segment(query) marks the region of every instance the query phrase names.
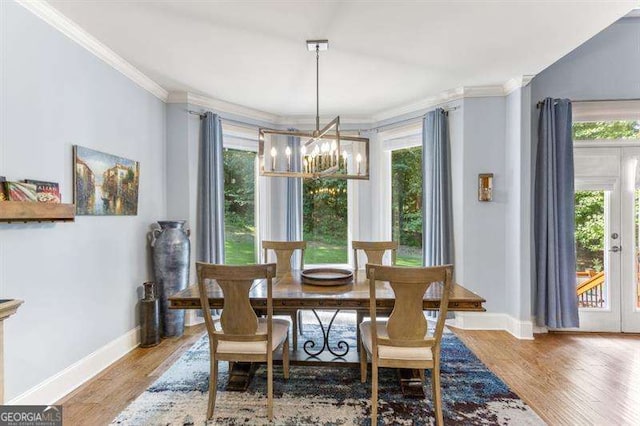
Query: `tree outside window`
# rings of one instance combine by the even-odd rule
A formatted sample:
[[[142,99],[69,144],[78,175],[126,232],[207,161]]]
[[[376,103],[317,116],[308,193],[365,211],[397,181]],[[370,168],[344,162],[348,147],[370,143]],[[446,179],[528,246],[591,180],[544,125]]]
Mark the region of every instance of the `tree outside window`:
[[[347,181],[343,179],[306,179],[303,184],[303,233],[304,239],[307,243],[307,249],[305,253],[305,263],[313,264],[326,263],[348,263],[348,218]]]
[[[225,260],[227,264],[235,264],[239,265],[256,263],[255,242],[255,162],[256,152],[231,149],[225,149],[223,154],[224,174],[225,226]]]
[[[399,247],[396,264],[404,266],[422,266],[422,235],[423,231],[422,208],[422,147],[416,147],[398,150],[392,152],[392,239],[399,242]]]

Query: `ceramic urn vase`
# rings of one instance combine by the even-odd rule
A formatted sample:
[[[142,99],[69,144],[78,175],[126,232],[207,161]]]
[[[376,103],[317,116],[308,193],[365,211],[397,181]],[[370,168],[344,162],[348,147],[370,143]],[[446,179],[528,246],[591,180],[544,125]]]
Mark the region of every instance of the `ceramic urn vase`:
[[[153,230],[150,235],[153,258],[155,280],[160,301],[161,323],[162,337],[173,337],[182,336],[184,329],[184,310],[170,310],[168,300],[170,296],[186,288],[189,281],[190,243],[190,231],[185,229],[185,221],[158,221],[159,228]]]

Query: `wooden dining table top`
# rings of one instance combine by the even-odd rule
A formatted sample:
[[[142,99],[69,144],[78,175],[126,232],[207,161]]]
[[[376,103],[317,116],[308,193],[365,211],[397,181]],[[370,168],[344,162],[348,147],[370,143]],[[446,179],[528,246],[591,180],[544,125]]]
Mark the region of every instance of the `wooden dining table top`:
[[[273,279],[273,309],[344,309],[365,311],[369,309],[369,281],[364,270],[355,271],[353,283],[345,285],[333,286],[321,286],[302,284],[301,270],[295,270]],[[451,289],[448,310],[453,311],[485,311],[483,305],[485,299],[459,284],[454,284]],[[169,309],[201,309],[199,289],[197,285],[192,285],[169,297]],[[392,309],[394,302],[394,294],[388,282],[376,281],[376,294],[378,310]],[[267,286],[265,278],[254,282],[249,295],[252,306],[257,309],[266,308],[267,300]],[[439,310],[442,287],[441,283],[434,283],[426,291],[423,300],[423,309],[428,310]],[[209,281],[206,286],[211,309],[219,309],[223,307],[224,301],[223,292],[215,281]]]

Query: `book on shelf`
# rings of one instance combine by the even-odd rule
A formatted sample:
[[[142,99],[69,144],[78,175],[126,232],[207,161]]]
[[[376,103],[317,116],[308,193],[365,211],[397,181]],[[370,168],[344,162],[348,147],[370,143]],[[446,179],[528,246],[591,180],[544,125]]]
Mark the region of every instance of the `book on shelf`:
[[[36,189],[36,199],[38,202],[51,203],[61,203],[61,196],[59,190],[59,184],[55,182],[48,182],[46,181],[32,180],[27,179],[23,182],[30,184],[35,185]]]
[[[8,181],[4,182],[5,194],[8,201],[37,202],[36,189],[36,185],[24,182],[12,182]]]

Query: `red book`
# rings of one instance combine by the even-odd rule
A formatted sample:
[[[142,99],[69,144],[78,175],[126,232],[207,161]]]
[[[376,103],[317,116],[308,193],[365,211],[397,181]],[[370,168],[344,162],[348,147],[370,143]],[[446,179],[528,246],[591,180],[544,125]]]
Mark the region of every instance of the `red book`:
[[[58,183],[54,182],[50,182],[33,180],[25,180],[25,183],[31,184],[35,185],[36,189],[36,198],[38,202],[51,203],[61,203],[61,196],[59,191],[59,187]]]

